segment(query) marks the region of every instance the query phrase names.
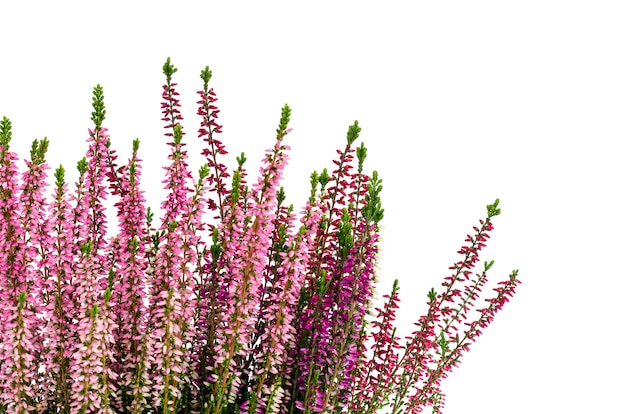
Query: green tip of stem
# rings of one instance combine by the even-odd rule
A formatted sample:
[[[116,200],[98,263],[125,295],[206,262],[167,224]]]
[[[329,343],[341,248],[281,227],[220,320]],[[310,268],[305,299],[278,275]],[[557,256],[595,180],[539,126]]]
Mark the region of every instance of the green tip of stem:
[[[163,72],[166,76],[169,84],[169,82],[173,74],[177,72],[178,69],[174,67],[171,63],[171,60],[169,56],[163,66]]]
[[[93,91],[92,106],[94,110],[91,115],[91,120],[95,123],[96,129],[100,129],[103,121],[105,120],[106,110],[104,104],[104,97],[103,90],[102,86],[99,84],[94,87]]]
[[[77,166],[80,176],[83,176],[85,172],[86,172],[88,168],[88,164],[85,156],[82,159],[78,161]]]
[[[208,164],[205,163],[205,164],[201,166],[199,170],[199,174],[200,182],[204,181],[205,178],[209,175],[210,171]]]
[[[56,185],[58,188],[62,187],[65,183],[64,176],[65,172],[64,168],[61,164],[55,171],[54,175],[56,180]]]
[[[209,68],[209,66],[207,66],[201,71],[200,76],[204,83],[204,91],[206,92],[208,89],[208,84],[212,76],[212,72]]]
[[[501,209],[499,208],[498,207],[500,200],[496,199],[494,203],[489,205],[487,205],[488,217],[489,218],[499,215],[501,213]]]
[[[137,152],[139,148],[140,142],[139,138],[137,138],[133,140],[132,147],[132,152],[135,153]]]
[[[347,138],[348,146],[351,146],[356,140],[359,136],[361,129],[358,125],[358,120],[355,120],[354,124],[349,127],[347,134]]]
[[[285,104],[281,112],[281,117],[279,125],[276,131],[279,139],[283,137],[287,132],[287,127],[290,120],[291,110],[291,108],[287,105],[289,104]]]
[[[247,160],[243,151],[239,157],[236,157],[236,160],[238,164],[239,168],[241,168]]]
[[[45,136],[41,141],[35,139],[32,144],[31,149],[31,160],[34,164],[39,165],[45,163],[45,155],[48,149],[49,141]]]
[[[328,183],[330,179],[330,176],[326,167],[324,169],[318,178],[318,182],[320,183],[322,190],[325,188]]]
[[[317,186],[319,181],[319,176],[317,172],[318,171],[313,171],[310,176],[311,191],[309,201],[312,205],[315,199],[315,195],[317,190]]]
[[[486,272],[493,266],[494,262],[493,260],[489,262],[485,261],[484,263],[485,269],[484,271]]]
[[[378,172],[374,170],[368,185],[368,192],[365,198],[366,203],[363,209],[363,215],[368,222],[372,222],[379,223],[384,217],[384,208],[382,208],[382,203],[380,198],[380,194],[383,188],[382,183],[383,180],[378,177]]]
[[[365,147],[363,142],[362,141],[360,146],[356,148],[356,153],[359,166],[362,166],[367,156],[367,148]]]
[[[5,115],[0,123],[0,146],[4,147],[5,150],[8,150],[7,146],[11,139],[12,135],[11,128],[11,122]]]
[[[286,194],[283,186],[282,185],[279,189],[279,190],[277,193],[277,203],[279,207],[280,207],[285,200],[286,198]]]

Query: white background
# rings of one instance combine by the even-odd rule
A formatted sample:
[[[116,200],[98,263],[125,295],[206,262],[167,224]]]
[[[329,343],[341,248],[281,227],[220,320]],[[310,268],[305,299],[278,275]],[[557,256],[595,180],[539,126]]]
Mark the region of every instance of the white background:
[[[47,160],[53,169],[63,162],[72,188],[77,178],[75,164],[86,152],[93,86],[104,86],[108,127],[122,163],[130,156],[132,138],[141,138],[140,155],[145,160],[143,182],[153,209],[162,199],[163,167],[168,150],[160,121],[161,67],[168,55],[179,70],[177,75],[194,175],[200,164],[195,92],[201,88],[200,70],[208,64],[213,71],[212,85],[218,95],[229,165],[234,166],[234,156],[245,150],[252,182],[265,148],[273,144],[282,105],[292,106],[291,160],[284,181],[289,201],[299,210],[306,197],[310,171],[332,166],[336,148],[344,148],[347,128],[358,118],[369,154],[366,170],[377,169],[384,181],[384,218],[380,295],[389,291],[394,278],[401,280],[400,331],[407,335],[426,308],[426,291],[439,286],[471,227],[487,214],[485,206],[500,197],[502,213],[494,222],[496,228],[482,259],[496,261],[491,273],[492,283],[505,278],[515,268],[524,284],[444,384],[447,414],[483,413],[625,412],[624,393],[624,260],[626,221],[624,142],[626,130],[626,12],[620,1],[542,1],[514,2],[492,1],[386,2],[229,2],[122,2],[2,2],[0,9],[0,113],[13,121],[12,149],[27,159],[32,139],[47,136],[51,142]]]

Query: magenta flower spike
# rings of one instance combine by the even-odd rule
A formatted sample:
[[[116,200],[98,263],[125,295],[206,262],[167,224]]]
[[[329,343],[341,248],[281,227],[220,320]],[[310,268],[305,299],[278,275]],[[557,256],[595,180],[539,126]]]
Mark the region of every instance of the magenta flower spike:
[[[102,86],[98,85],[94,89],[92,120],[95,125],[94,130],[90,130],[89,149],[87,153],[88,162],[84,159],[78,164],[82,182],[86,183],[85,194],[77,193],[77,203],[75,219],[75,234],[79,248],[75,253],[78,260],[73,271],[75,289],[72,296],[79,309],[75,334],[76,343],[70,365],[72,381],[72,392],[70,406],[70,413],[96,412],[111,412],[111,402],[115,399],[116,389],[111,380],[115,380],[116,376],[111,367],[112,359],[113,331],[116,327],[110,308],[116,306],[111,300],[111,287],[106,276],[106,252],[109,247],[106,237],[106,217],[102,203],[108,193],[103,183],[106,176],[109,140],[106,128],[101,127],[105,114]]]
[[[49,280],[52,284],[47,305],[51,318],[49,324],[49,356],[46,360],[45,375],[51,385],[51,389],[47,391],[49,398],[41,402],[42,408],[53,407],[58,407],[64,412],[69,412],[71,383],[70,372],[70,358],[76,345],[74,334],[76,330],[74,321],[78,320],[78,307],[74,300],[74,288],[72,277],[75,268],[74,259],[74,236],[70,225],[71,209],[67,194],[67,185],[64,179],[65,170],[61,165],[55,172],[56,184],[50,213],[48,218],[51,229],[50,233],[52,242],[46,270],[49,274]]]
[[[362,146],[356,151],[359,160],[358,173],[349,174],[354,158],[352,145],[358,137],[360,130],[356,121],[348,130],[347,138],[348,144],[344,151],[337,151],[339,158],[333,162],[338,166],[331,177],[325,171],[315,179],[322,185],[321,199],[325,216],[318,233],[310,266],[311,271],[306,282],[316,293],[310,297],[310,301],[302,303],[298,344],[308,343],[307,348],[300,348],[301,353],[298,358],[297,389],[301,396],[292,395],[304,412],[332,410],[346,405],[353,373],[358,356],[358,340],[373,291],[376,235],[377,227],[370,216],[364,216],[368,177],[362,174],[362,166],[366,151]],[[325,189],[329,182],[334,184]]]
[[[48,165],[44,162],[49,142],[45,137],[42,141],[34,140],[31,151],[31,161],[26,161],[28,170],[23,176],[23,184],[20,196],[20,204],[25,209],[21,226],[24,230],[24,245],[28,246],[26,250],[26,273],[29,287],[28,312],[31,312],[29,326],[26,330],[33,336],[34,355],[31,375],[35,376],[40,363],[46,371],[51,371],[47,367],[51,364],[52,356],[51,348],[43,341],[47,338],[39,333],[48,331],[53,302],[52,297],[54,283],[47,270],[51,242],[50,233],[50,225],[46,215],[48,204],[44,198],[44,191],[47,186],[46,180]],[[45,376],[38,376],[36,394],[45,395],[55,386]],[[42,406],[47,403],[42,401]]]
[[[3,325],[0,350],[3,362],[0,366],[0,397],[10,412],[25,413],[34,406],[35,388],[30,386],[31,379],[37,376],[37,361],[43,351],[43,341],[34,337],[33,332],[37,329],[41,329],[42,323],[36,318],[36,314],[41,311],[40,292],[42,277],[36,266],[38,252],[36,247],[46,243],[41,237],[44,224],[43,212],[45,205],[43,194],[44,186],[39,186],[39,180],[45,180],[44,155],[47,149],[47,140],[33,142],[32,161],[27,163],[29,169],[23,176],[23,185],[18,186],[14,154],[9,151],[9,142],[11,138],[11,124],[5,117],[0,127],[0,161],[1,165],[0,182],[2,187],[1,210],[3,219],[0,236],[4,267],[0,269],[2,276],[0,287],[3,293],[1,306]]]
[[[214,219],[224,220],[224,215],[226,211],[225,198],[230,194],[224,180],[230,177],[226,166],[217,159],[228,153],[224,145],[216,136],[221,133],[222,127],[216,120],[220,111],[216,105],[217,97],[213,89],[208,89],[208,84],[212,76],[212,72],[208,66],[202,70],[200,76],[203,81],[203,89],[197,93],[201,96],[201,100],[197,102],[199,106],[197,114],[202,117],[201,125],[198,132],[200,138],[206,142],[207,147],[203,149],[202,153],[207,159],[207,166],[210,171],[206,179],[208,192],[215,194],[216,200],[212,198],[208,199],[208,210],[218,212]],[[208,231],[212,234],[214,225],[209,222]]]
[[[216,347],[215,374],[217,379],[208,412],[220,413],[224,405],[235,404],[242,389],[247,388],[245,376],[252,374],[243,370],[237,360],[245,357],[252,351],[249,345],[251,337],[256,331],[256,323],[260,306],[261,277],[266,269],[265,256],[270,246],[269,235],[273,232],[271,218],[277,207],[278,184],[282,176],[282,172],[287,161],[287,155],[283,152],[289,148],[281,143],[286,134],[291,110],[286,104],[283,108],[277,134],[277,141],[273,149],[267,152],[258,180],[244,202],[249,218],[241,224],[232,219],[241,213],[237,190],[231,199],[231,215],[228,219],[228,227],[222,227],[222,232],[225,242],[223,248],[223,259],[228,265],[228,289],[225,316],[222,321],[226,328],[220,342]],[[234,186],[238,186],[238,175],[236,172]]]
[[[279,221],[287,226],[275,227],[278,231],[274,239],[274,245],[279,247],[281,238],[288,237],[284,242],[285,251],[276,251],[278,257],[275,263],[275,274],[266,273],[264,289],[265,297],[261,307],[262,313],[257,324],[260,328],[256,364],[256,369],[251,370],[257,374],[253,381],[254,393],[251,397],[248,412],[252,413],[259,409],[263,412],[273,413],[284,412],[288,409],[286,394],[290,385],[289,376],[291,369],[289,365],[289,355],[296,347],[295,315],[292,311],[297,305],[306,274],[309,255],[321,216],[317,205],[311,205],[312,198],[303,210],[300,228],[297,233],[288,235],[294,219],[290,213]]]
[[[108,275],[114,276],[116,281],[113,293],[117,304],[116,311],[114,316],[118,327],[114,332],[115,344],[114,355],[115,367],[114,371],[120,380],[116,384],[119,391],[114,404],[116,408],[131,407],[131,413],[141,413],[148,404],[146,397],[149,391],[149,360],[147,352],[151,345],[150,338],[147,334],[147,308],[145,304],[147,285],[144,273],[148,265],[145,246],[149,238],[144,225],[147,215],[143,193],[139,188],[141,173],[141,161],[138,157],[139,139],[133,140],[133,151],[132,158],[127,165],[116,170],[112,164],[110,178],[115,185],[113,194],[120,194],[120,201],[116,204],[120,229],[118,236],[113,240],[110,261],[113,266]]]
[[[163,168],[167,171],[167,177],[163,182],[169,192],[167,198],[161,205],[164,213],[158,242],[164,245],[156,254],[155,270],[150,308],[150,319],[152,326],[153,347],[151,351],[154,370],[151,380],[153,388],[153,405],[159,407],[166,412],[175,411],[184,390],[190,388],[195,376],[196,368],[188,354],[195,341],[195,331],[194,316],[196,304],[195,296],[196,282],[194,273],[199,272],[196,248],[200,243],[194,229],[202,230],[202,226],[200,213],[203,187],[199,185],[192,200],[188,199],[187,193],[194,190],[187,188],[187,181],[192,176],[187,169],[185,145],[182,141],[184,133],[179,121],[183,119],[180,115],[178,93],[175,89],[176,83],[172,83],[172,76],[177,70],[168,59],[162,68],[168,82],[164,86],[162,107],[164,116],[165,128],[171,130],[164,134],[174,140],[167,144],[173,148],[169,157],[171,165]]]
[[[373,413],[384,406],[385,402],[383,392],[395,382],[393,373],[398,365],[398,351],[401,347],[398,340],[394,326],[399,300],[398,293],[399,289],[398,282],[396,278],[390,295],[383,295],[387,300],[383,309],[375,308],[376,318],[372,323],[373,330],[370,336],[372,342],[370,359],[367,358],[365,347],[361,348],[360,360],[352,389],[349,407],[352,412]],[[391,385],[388,381],[392,381]]]

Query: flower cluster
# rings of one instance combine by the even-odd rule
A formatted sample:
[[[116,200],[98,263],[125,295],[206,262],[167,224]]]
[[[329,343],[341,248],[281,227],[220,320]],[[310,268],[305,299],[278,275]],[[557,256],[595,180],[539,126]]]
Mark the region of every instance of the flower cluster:
[[[493,262],[486,262],[481,272],[473,270],[493,227],[492,218],[500,213],[497,199],[458,253],[463,257],[453,265],[441,292],[429,291],[427,313],[416,322],[417,330],[401,345],[393,325],[399,300],[397,280],[383,308],[372,308],[377,269],[382,182],[375,170],[370,176],[362,172],[368,149],[354,145],[361,131],[357,121],[348,128],[346,146],[338,151],[333,171],[312,172],[310,197],[298,215],[285,203],[286,195],[279,183],[288,160],[289,106],[283,106],[274,144],[266,153],[257,181],[248,186],[244,153],[237,157],[238,166],[231,173],[221,160],[227,149],[219,139],[217,96],[209,84],[212,74],[208,67],[201,71],[203,89],[198,92],[199,137],[206,145],[202,153],[206,160],[195,180],[188,167],[179,97],[173,77],[177,70],[168,59],[163,67],[162,118],[171,150],[163,184],[167,192],[161,222],[153,227],[154,213],[144,205],[139,140],[133,142],[132,157],[120,167],[104,123],[106,113],[102,86],[95,86],[88,153],[78,163],[79,179],[74,193],[68,192],[63,165],[56,169],[52,200],[45,200],[48,140],[34,141],[25,173],[19,174],[16,154],[10,151],[11,123],[5,116],[0,123],[0,413],[44,412],[49,413],[374,413],[385,408],[394,413],[418,413],[427,405],[439,412],[444,403],[440,384],[520,284],[515,270],[481,309],[474,308]],[[104,200],[114,196],[118,222],[117,233],[108,239]]]

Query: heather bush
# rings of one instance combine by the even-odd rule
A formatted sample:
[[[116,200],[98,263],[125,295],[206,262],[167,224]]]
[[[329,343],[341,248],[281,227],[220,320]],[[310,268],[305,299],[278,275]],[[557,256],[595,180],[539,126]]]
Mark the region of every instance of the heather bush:
[[[266,153],[258,177],[249,185],[244,153],[237,157],[237,167],[231,171],[222,163],[226,148],[219,138],[217,95],[209,85],[212,74],[208,67],[201,71],[202,89],[198,92],[199,138],[203,140],[206,162],[195,177],[188,168],[179,96],[173,79],[176,69],[168,59],[162,68],[166,78],[161,104],[170,153],[163,182],[167,195],[161,206],[163,217],[157,225],[143,195],[139,139],[132,143],[132,157],[120,166],[106,129],[103,87],[95,86],[87,155],[77,163],[80,178],[70,193],[62,165],[55,169],[51,200],[44,199],[49,168],[45,159],[49,140],[34,140],[25,172],[18,172],[17,155],[10,151],[11,123],[5,116],[0,124],[0,413],[44,412],[49,413],[332,413],[419,412],[427,405],[439,413],[445,401],[440,384],[520,284],[515,270],[478,309],[476,303],[493,261],[476,270],[480,253],[493,229],[492,219],[500,213],[498,200],[487,207],[487,217],[473,228],[440,290],[427,292],[427,313],[416,322],[416,330],[401,344],[393,325],[399,300],[397,279],[382,308],[374,308],[380,222],[385,214],[381,204],[382,181],[376,172],[364,174],[365,144],[355,145],[361,131],[357,121],[348,128],[345,147],[338,150],[333,171],[312,172],[310,197],[298,214],[285,203],[285,193],[280,184],[289,149],[286,141],[291,108],[283,106],[274,144]],[[108,220],[103,202],[113,196],[119,225],[115,236],[107,238]]]

